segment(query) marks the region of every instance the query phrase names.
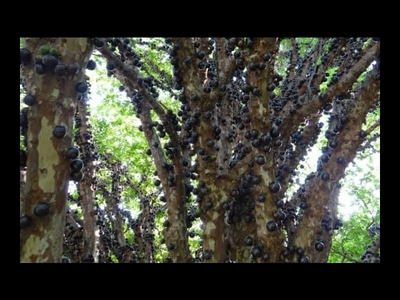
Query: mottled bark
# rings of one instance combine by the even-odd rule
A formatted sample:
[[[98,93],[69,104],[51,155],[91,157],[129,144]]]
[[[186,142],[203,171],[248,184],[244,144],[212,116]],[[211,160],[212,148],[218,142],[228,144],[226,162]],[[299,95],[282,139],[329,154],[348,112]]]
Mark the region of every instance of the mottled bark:
[[[21,213],[32,217],[32,223],[30,227],[21,230],[20,247],[20,262],[61,262],[68,184],[70,173],[69,160],[64,155],[64,151],[72,145],[72,137],[73,119],[76,107],[77,95],[75,88],[77,83],[84,80],[85,68],[92,51],[91,42],[86,38],[24,38],[24,45],[32,54],[32,59],[29,64],[24,67],[23,72],[28,94],[34,95],[37,103],[30,107],[28,112],[27,151],[27,166],[25,196],[25,207]],[[34,57],[39,55],[39,48],[43,45],[48,45],[58,51],[60,61],[66,65],[76,63],[79,67],[79,71],[76,75],[56,76],[53,72],[42,75],[37,74],[34,69]],[[34,210],[39,201],[46,203],[50,206],[50,213],[40,218],[34,214]],[[66,135],[60,139],[53,137],[53,128],[58,125],[66,127]]]
[[[339,195],[337,184],[343,176],[348,163],[354,160],[358,149],[364,140],[359,135],[362,125],[365,121],[365,117],[376,101],[380,88],[379,71],[375,69],[368,73],[366,80],[361,85],[345,115],[347,118],[343,130],[337,134],[337,138],[338,146],[333,149],[330,157],[328,163],[324,164],[323,169],[330,176],[329,180],[324,180],[320,177],[315,177],[310,180],[306,186],[305,193],[305,198],[309,204],[303,215],[299,221],[299,225],[294,234],[293,243],[297,247],[303,248],[310,261],[316,263],[323,263],[327,262],[331,246],[334,223],[337,219],[336,215]],[[317,242],[322,242],[324,246],[323,250],[318,251],[316,245]],[[321,223],[324,218],[329,220],[327,227]],[[338,157],[344,158],[345,163],[338,163]]]
[[[282,230],[268,231],[266,225],[270,221],[274,221],[275,203],[275,195],[269,190],[268,186],[275,180],[277,149],[268,152],[264,149],[260,147],[254,147],[254,159],[252,162],[254,175],[260,177],[261,182],[255,186],[254,192],[256,228],[256,239],[264,245],[264,252],[268,254],[270,262],[279,262],[281,259],[281,253],[284,248],[284,236]],[[251,52],[244,55],[247,64],[254,63],[259,64],[262,60],[264,53],[271,53],[271,59],[266,65],[266,69],[249,72],[248,77],[248,82],[253,89],[258,88],[262,91],[260,95],[251,94],[248,106],[251,119],[249,128],[257,130],[260,136],[269,133],[272,127],[273,118],[269,107],[270,97],[267,89],[269,84],[273,83],[274,75],[274,56],[278,49],[275,37],[267,39],[256,39]],[[266,162],[262,165],[257,164],[256,158],[260,156],[265,157]],[[261,194],[266,195],[266,202],[257,201],[257,196]]]

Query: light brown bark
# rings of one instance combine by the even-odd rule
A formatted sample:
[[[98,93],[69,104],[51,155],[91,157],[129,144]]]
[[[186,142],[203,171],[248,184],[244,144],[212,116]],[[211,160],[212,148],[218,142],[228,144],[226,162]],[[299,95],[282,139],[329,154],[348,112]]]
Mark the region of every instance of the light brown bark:
[[[52,263],[61,261],[68,185],[70,173],[69,160],[63,155],[65,150],[72,145],[72,139],[73,117],[75,113],[77,94],[74,87],[77,83],[84,80],[85,67],[90,57],[93,47],[87,38],[24,38],[24,45],[32,54],[32,61],[22,69],[27,88],[27,92],[36,98],[36,104],[30,107],[28,112],[27,153],[27,165],[25,194],[25,206],[21,213],[32,217],[32,224],[27,228],[21,230],[20,245],[20,262]],[[34,69],[34,57],[38,55],[40,47],[45,44],[58,51],[60,61],[64,64],[77,63],[80,67],[79,72],[75,75],[60,77],[51,72],[41,75],[37,74]],[[43,217],[36,216],[33,212],[38,202],[46,202],[50,207],[50,213]],[[63,125],[66,129],[66,136],[60,139],[53,137],[53,128],[58,125]]]

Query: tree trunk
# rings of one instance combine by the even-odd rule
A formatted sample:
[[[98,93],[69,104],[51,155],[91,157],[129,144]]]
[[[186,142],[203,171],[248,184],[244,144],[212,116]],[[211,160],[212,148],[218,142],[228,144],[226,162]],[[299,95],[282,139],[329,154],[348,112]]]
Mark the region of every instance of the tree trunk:
[[[26,174],[25,201],[22,214],[31,217],[32,221],[29,227],[21,229],[20,246],[20,262],[45,262],[50,263],[61,262],[66,208],[66,202],[68,191],[68,184],[70,177],[70,159],[64,156],[65,150],[72,146],[73,124],[78,94],[76,90],[77,83],[85,81],[84,76],[85,68],[93,50],[91,42],[86,38],[24,38],[24,48],[28,49],[32,55],[32,59],[23,68],[23,73],[28,95],[34,96],[36,102],[29,107],[28,118],[27,143],[27,170]],[[66,66],[66,74],[60,76],[55,74],[51,55],[58,56],[58,63]],[[56,126],[61,126],[66,129],[64,136],[61,128],[57,137],[52,133]],[[39,74],[41,69],[46,69],[44,74]],[[73,64],[78,66],[75,74]],[[44,63],[35,65],[39,60]]]
[[[78,188],[83,215],[85,248],[84,251],[84,259],[88,262],[98,262],[98,250],[95,246],[99,244],[98,228],[96,227],[95,210],[95,190],[96,186],[93,181],[95,180],[96,172],[94,163],[95,153],[95,147],[92,141],[91,130],[87,120],[88,110],[88,97],[84,96],[77,104],[77,118],[79,131],[76,136],[76,142],[81,151],[80,156],[84,164],[84,170],[85,176],[78,184]]]

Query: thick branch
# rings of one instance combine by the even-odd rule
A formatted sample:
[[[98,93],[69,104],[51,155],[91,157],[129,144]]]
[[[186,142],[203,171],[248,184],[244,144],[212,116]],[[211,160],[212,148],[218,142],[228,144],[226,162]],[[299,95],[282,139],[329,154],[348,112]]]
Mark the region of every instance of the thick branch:
[[[322,171],[318,177],[311,179],[305,187],[305,196],[308,206],[304,213],[303,217],[295,233],[294,239],[294,245],[304,248],[311,262],[326,262],[328,257],[331,241],[331,232],[329,225],[321,226],[321,222],[324,218],[333,221],[336,219],[337,202],[333,194],[337,188],[337,184],[343,176],[348,163],[354,159],[356,151],[363,140],[359,136],[360,129],[367,113],[372,107],[377,94],[380,88],[380,81],[376,75],[377,71],[373,70],[366,77],[350,106],[346,116],[348,120],[345,124],[343,129],[337,135],[337,145],[331,150],[329,160],[323,167]],[[314,248],[314,244],[321,240],[325,247],[320,253]],[[338,164],[339,157],[343,157],[344,161]],[[324,179],[322,179],[322,174],[327,174]]]
[[[77,104],[77,116],[80,120],[79,133],[80,133],[77,137],[77,145],[83,150],[80,157],[84,162],[84,178],[78,184],[78,189],[79,189],[81,205],[83,213],[85,246],[84,253],[89,257],[93,257],[95,262],[97,262],[97,258],[95,245],[98,243],[98,238],[96,235],[96,222],[94,213],[95,193],[95,186],[92,182],[96,175],[93,152],[94,145],[91,141],[91,136],[87,120],[86,122],[87,108],[87,96],[84,96]]]

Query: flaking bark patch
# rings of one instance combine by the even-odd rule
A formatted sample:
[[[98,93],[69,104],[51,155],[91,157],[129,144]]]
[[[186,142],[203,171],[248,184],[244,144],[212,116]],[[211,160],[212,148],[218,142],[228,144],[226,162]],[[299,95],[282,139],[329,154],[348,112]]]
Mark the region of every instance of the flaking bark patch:
[[[39,180],[38,183],[40,187],[44,193],[55,193],[54,189],[55,168],[59,163],[59,155],[56,150],[52,144],[52,128],[49,124],[49,120],[45,117],[43,117],[41,123],[41,127],[42,129],[39,134],[38,143],[39,160],[38,175]]]

